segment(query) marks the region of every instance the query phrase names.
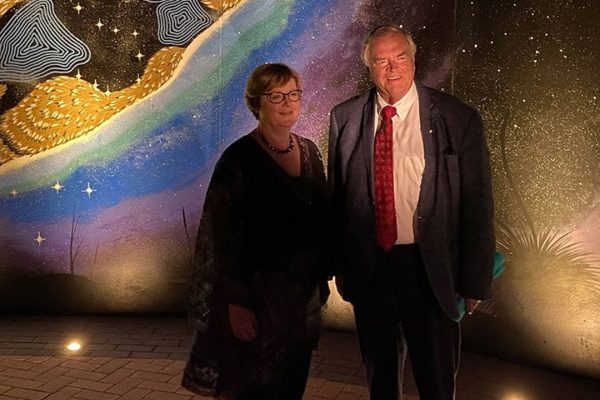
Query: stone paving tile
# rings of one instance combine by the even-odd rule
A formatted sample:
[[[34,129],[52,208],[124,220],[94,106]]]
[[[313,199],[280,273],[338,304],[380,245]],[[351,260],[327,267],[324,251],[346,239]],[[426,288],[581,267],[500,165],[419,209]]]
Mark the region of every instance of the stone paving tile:
[[[164,353],[182,353],[187,354],[189,351],[189,349],[186,345],[185,347],[181,346],[182,347],[176,346],[156,346],[154,350],[154,351]]]
[[[144,388],[149,389],[156,391],[160,391],[164,392],[173,393],[177,392],[181,386],[177,384],[165,382],[145,381],[139,385],[140,388]]]
[[[12,378],[5,381],[4,384],[12,387],[16,387],[28,389],[37,389],[45,383],[43,381],[27,379],[16,378]]]
[[[62,367],[63,366],[57,366],[53,368],[48,370],[41,374],[37,375],[36,374],[37,378],[43,379],[47,381],[58,378],[58,377],[62,376],[71,371],[70,369]]]
[[[27,362],[26,362],[19,358],[14,356],[10,356],[8,357],[0,358],[0,366],[4,367],[20,369],[27,370],[31,368],[31,364]],[[24,357],[25,360],[29,357]]]
[[[52,369],[64,362],[64,359],[63,359],[56,357],[47,357],[46,359],[40,362],[36,363],[36,365],[32,367],[31,368],[32,371],[36,371],[39,373],[43,373]]]
[[[92,351],[90,354],[95,357],[102,357],[121,358],[125,358],[129,356],[131,352],[125,351],[103,350],[95,350],[97,351]]]
[[[341,392],[345,385],[344,383],[337,382],[331,381],[327,381],[319,387],[315,393],[315,397],[320,397],[330,399],[336,399]]]
[[[91,371],[97,368],[97,366],[86,361],[80,360],[67,360],[61,365],[66,368],[81,370],[86,371]]]
[[[75,394],[74,398],[80,399],[91,400],[114,400],[118,399],[118,396],[101,392],[89,390],[83,390]]]
[[[119,345],[111,344],[102,344],[94,343],[93,344],[89,344],[85,347],[91,352],[100,351],[120,351],[115,348]]]
[[[132,352],[130,356],[135,358],[146,359],[154,359],[157,357],[166,358],[170,358],[170,353],[165,353],[145,352]]]
[[[117,351],[121,351],[140,352],[151,352],[153,351],[155,346],[149,345],[141,345],[135,344],[137,345],[117,345],[116,348]]]
[[[202,400],[207,398],[190,393],[179,385],[193,334],[191,327],[184,319],[172,318],[68,317],[17,317],[0,321],[0,400],[20,400],[37,399],[50,400],[73,399],[106,400],[118,399],[129,400]],[[507,387],[520,388],[529,400],[599,400],[600,383],[588,379],[571,377],[504,362],[488,357],[464,354],[458,379],[457,398],[461,400],[499,400]],[[312,368],[304,399],[309,400],[367,400],[366,372],[362,364],[355,336],[351,334],[324,332],[319,348],[314,354]],[[75,356],[65,351],[64,346],[72,337],[78,337],[85,346],[81,356]],[[405,400],[419,400],[414,381],[408,370],[404,385]]]
[[[120,382],[135,372],[136,371],[128,369],[122,368],[120,369],[114,370],[113,372],[106,376],[101,379],[101,382],[112,384],[115,384]]]
[[[170,375],[150,372],[144,371],[137,371],[132,374],[132,377],[144,380],[160,382],[167,382],[171,377]]]
[[[106,375],[104,374],[93,372],[76,369],[73,369],[66,374],[66,375],[70,377],[92,381],[98,381],[106,377]]]
[[[150,392],[145,398],[145,399],[154,400],[188,400],[192,397],[190,395],[178,394],[173,393],[155,392]]]
[[[365,386],[346,384],[342,390],[342,392],[347,393],[351,393],[363,396],[368,396],[368,388]]]
[[[184,370],[185,366],[185,362],[179,361],[171,361],[168,365],[164,365],[160,372],[163,373],[171,374],[175,375],[180,373]]]
[[[174,360],[187,361],[187,360],[189,356],[188,352],[184,353],[171,353],[169,354],[169,358]]]
[[[109,393],[119,394],[123,394],[127,393],[133,389],[138,387],[139,385],[143,383],[143,379],[129,377],[124,379],[119,383],[114,385],[106,391]]]
[[[122,396],[119,397],[120,400],[137,400],[142,399],[147,395],[152,392],[150,389],[134,388],[126,393]]]
[[[107,362],[93,371],[106,374],[110,374],[114,372],[120,371],[122,367],[130,362],[128,359],[116,358],[115,359],[107,358]]]
[[[349,383],[358,385],[362,384],[366,384],[366,379],[362,377],[359,377],[355,375],[347,375],[339,373],[332,372],[326,371],[322,371],[318,373],[319,377],[327,380],[332,381],[344,383]]]
[[[78,393],[82,391],[81,390],[76,388],[69,387],[65,387],[55,392],[49,396],[44,398],[44,400],[61,400],[70,399]]]
[[[131,361],[125,365],[124,368],[140,371],[155,372],[159,372],[165,368],[160,365],[153,364],[149,361],[153,360],[137,360],[133,361],[129,360]]]
[[[14,378],[18,378],[31,379],[38,375],[35,371],[28,371],[20,369],[9,368],[2,371],[3,376],[5,376]]]
[[[183,373],[179,373],[171,378],[168,382],[168,383],[179,384],[181,383],[183,375]]]
[[[70,384],[77,379],[69,377],[62,376],[54,379],[38,387],[37,389],[42,391],[51,393],[56,392],[62,389]]]
[[[4,395],[13,397],[18,399],[31,400],[40,400],[47,396],[47,393],[39,391],[32,390],[20,388],[12,388],[12,389],[4,393]]]
[[[335,398],[337,400],[367,400],[369,396],[364,396],[357,394],[344,392],[340,392]]]

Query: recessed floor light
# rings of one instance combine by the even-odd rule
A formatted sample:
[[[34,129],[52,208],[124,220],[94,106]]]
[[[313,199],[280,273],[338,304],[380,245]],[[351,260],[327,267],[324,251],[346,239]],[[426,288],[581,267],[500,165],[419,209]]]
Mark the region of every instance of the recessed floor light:
[[[82,347],[80,343],[76,342],[71,342],[66,346],[67,350],[72,351],[79,351],[81,348]]]

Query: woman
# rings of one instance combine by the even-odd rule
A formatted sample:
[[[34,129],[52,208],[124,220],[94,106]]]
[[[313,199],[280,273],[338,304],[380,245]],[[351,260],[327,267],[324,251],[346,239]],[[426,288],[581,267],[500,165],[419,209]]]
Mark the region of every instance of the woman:
[[[255,69],[247,82],[245,96],[248,107],[258,121],[258,127],[228,147],[217,162],[207,194],[197,240],[195,266],[192,278],[192,312],[198,323],[197,334],[181,385],[194,392],[236,399],[301,399],[308,376],[311,354],[318,338],[320,309],[328,297],[324,256],[326,210],[325,177],[320,155],[314,143],[291,132],[292,127],[298,119],[302,92],[298,75],[284,64],[265,64]]]

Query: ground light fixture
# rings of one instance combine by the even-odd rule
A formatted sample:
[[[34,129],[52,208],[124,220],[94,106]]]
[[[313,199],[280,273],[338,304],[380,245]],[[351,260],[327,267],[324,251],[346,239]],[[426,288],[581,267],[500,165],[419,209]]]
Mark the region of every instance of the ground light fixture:
[[[66,349],[72,352],[76,352],[80,350],[82,347],[82,346],[79,342],[75,341],[71,341],[66,345]]]

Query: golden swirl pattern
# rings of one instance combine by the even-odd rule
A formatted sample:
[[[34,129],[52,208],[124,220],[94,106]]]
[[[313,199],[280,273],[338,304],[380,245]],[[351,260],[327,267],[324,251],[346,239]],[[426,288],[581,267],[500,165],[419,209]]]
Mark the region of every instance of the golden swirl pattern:
[[[0,17],[2,16],[15,5],[24,1],[26,0],[5,0],[1,2],[0,3]]]
[[[211,9],[216,11],[220,11],[222,12],[227,10],[233,8],[239,4],[243,0],[202,0],[202,4]]]
[[[167,82],[172,76],[183,55],[184,49],[179,47],[165,47],[156,52],[149,61],[144,73],[138,82],[119,91],[111,92],[103,92],[84,80],[68,76],[60,76],[38,84],[19,104],[5,113],[0,121],[0,164],[20,156],[36,154],[72,140],[89,132],[125,108],[155,91]]]

